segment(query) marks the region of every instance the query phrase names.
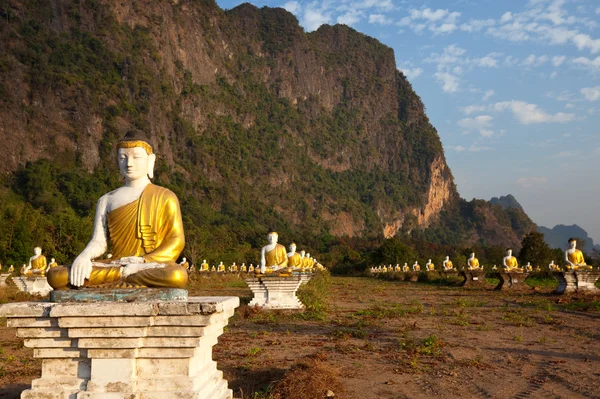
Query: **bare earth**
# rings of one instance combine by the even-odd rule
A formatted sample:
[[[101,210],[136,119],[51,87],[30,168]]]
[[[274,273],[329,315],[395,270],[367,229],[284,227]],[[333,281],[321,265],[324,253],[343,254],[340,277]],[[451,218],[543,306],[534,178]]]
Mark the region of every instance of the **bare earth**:
[[[428,398],[436,396],[447,398],[600,398],[600,312],[594,310],[582,311],[573,304],[584,298],[560,297],[543,292],[503,293],[489,289],[481,290],[365,278],[333,277],[326,300],[328,307],[321,320],[308,313],[303,315],[281,312],[261,312],[241,305],[214,349],[214,357],[237,398],[268,398],[266,391],[293,366],[307,359],[316,359],[336,372],[347,392],[336,392],[336,398]],[[41,364],[31,356],[33,350],[22,347],[22,340],[0,320],[0,398],[15,398],[40,374]],[[190,295],[237,295],[245,303],[249,302],[251,293],[239,278],[212,279],[198,278],[190,289]],[[597,303],[598,298],[585,298],[584,303]]]

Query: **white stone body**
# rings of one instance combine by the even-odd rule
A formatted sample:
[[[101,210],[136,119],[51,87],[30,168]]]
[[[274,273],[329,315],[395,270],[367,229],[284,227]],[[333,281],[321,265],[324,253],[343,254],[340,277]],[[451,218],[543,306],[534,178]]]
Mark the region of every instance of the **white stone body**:
[[[17,336],[24,338],[25,347],[34,348],[33,356],[42,359],[42,376],[32,382],[32,387],[21,394],[22,399],[117,399],[134,398],[165,399],[203,399],[207,398],[232,399],[232,393],[212,357],[212,349],[239,302],[238,297],[190,297],[187,302],[132,302],[62,303],[40,302],[13,303],[0,306],[0,315],[8,318],[8,327],[17,327]]]
[[[13,277],[12,280],[20,291],[23,291],[33,295],[39,295],[44,296],[54,289],[48,284],[46,277],[39,276],[35,277],[31,276],[20,276],[18,277]]]
[[[298,289],[303,282],[303,276],[292,276],[288,277],[261,277],[244,279],[248,286],[252,290],[254,297],[248,306],[258,306],[264,309],[304,309],[302,302],[297,298],[296,293]]]

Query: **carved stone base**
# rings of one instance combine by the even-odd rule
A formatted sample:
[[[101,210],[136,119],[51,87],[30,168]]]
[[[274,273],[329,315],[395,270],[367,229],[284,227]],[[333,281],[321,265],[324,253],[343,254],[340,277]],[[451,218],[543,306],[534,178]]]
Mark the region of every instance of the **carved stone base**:
[[[465,279],[462,285],[464,287],[471,287],[475,288],[477,287],[482,288],[486,286],[485,277],[485,272],[482,270],[464,270],[459,273]]]
[[[301,279],[301,283],[300,284],[301,286],[309,282],[313,275],[312,273],[300,273],[299,275]]]
[[[169,289],[165,288],[161,289],[153,288],[134,288],[132,289],[84,289],[74,290],[52,291],[50,297],[50,302],[77,302],[81,303],[102,302],[141,302],[156,301],[183,302],[188,300],[188,291],[184,289]]]
[[[297,298],[296,293],[302,282],[301,276],[277,277],[260,276],[260,277],[249,278],[245,279],[248,287],[253,291],[254,297],[248,306],[258,306],[264,309],[304,309],[302,302]]]
[[[586,293],[599,293],[600,289],[594,285],[600,278],[600,271],[568,271],[566,272],[554,272],[553,275],[558,279],[559,284],[555,291],[556,294],[575,293],[585,294]]]
[[[8,278],[9,276],[10,278],[10,274],[0,274],[0,287],[7,287],[7,283],[6,282]]]
[[[238,297],[192,297],[186,302],[137,302],[61,303],[39,302],[13,303],[0,306],[0,315],[8,318],[8,327],[17,327],[17,335],[25,339],[24,346],[34,348],[34,357],[42,359],[42,376],[32,382],[31,389],[22,392],[21,399],[40,399],[163,398],[167,399],[186,398],[203,398],[232,399],[232,393],[212,357],[212,349],[239,302]]]
[[[18,277],[13,277],[12,280],[20,291],[23,291],[33,295],[39,295],[44,296],[48,294],[52,289],[48,283],[46,277],[20,276]]]
[[[522,290],[532,288],[525,284],[525,279],[528,277],[529,273],[507,272],[498,272],[496,274],[500,281],[498,285],[494,288],[497,290]]]

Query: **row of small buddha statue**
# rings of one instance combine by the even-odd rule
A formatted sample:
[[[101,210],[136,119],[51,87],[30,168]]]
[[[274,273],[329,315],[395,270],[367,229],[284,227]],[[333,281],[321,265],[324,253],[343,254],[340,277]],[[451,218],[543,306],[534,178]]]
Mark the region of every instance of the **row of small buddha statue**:
[[[34,247],[34,254],[29,260],[28,264],[23,264],[20,270],[20,274],[23,276],[35,276],[44,277],[48,271],[58,265],[54,258],[48,263],[46,257],[42,253],[42,247]],[[15,269],[14,265],[11,265],[5,270],[9,273],[13,273]],[[0,271],[3,271],[2,265],[0,265]]]
[[[417,272],[421,271],[421,267],[417,261],[415,261],[411,269],[406,262],[402,267],[397,263],[395,267],[391,265],[387,266],[383,265],[378,267],[371,267],[371,273],[402,272],[411,272],[409,271]],[[443,271],[455,271],[455,269],[452,262],[449,258],[447,255],[442,264]],[[435,271],[435,266],[431,259],[429,259],[425,266],[425,271]]]

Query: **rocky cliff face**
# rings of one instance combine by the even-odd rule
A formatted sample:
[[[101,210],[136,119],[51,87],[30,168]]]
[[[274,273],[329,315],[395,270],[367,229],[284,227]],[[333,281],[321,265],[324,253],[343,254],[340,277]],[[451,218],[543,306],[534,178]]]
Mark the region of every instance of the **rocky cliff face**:
[[[0,5],[2,19],[0,49],[0,134],[7,156],[0,169],[7,177],[33,160],[48,159],[55,169],[82,170],[104,185],[115,185],[113,158],[115,142],[132,126],[148,132],[158,152],[157,181],[174,189],[180,197],[192,232],[203,248],[248,241],[271,226],[293,237],[380,235],[391,237],[399,231],[435,226],[443,209],[456,209],[459,199],[436,132],[424,112],[423,104],[405,77],[397,70],[392,49],[345,26],[324,26],[312,33],[304,33],[294,16],[282,9],[257,8],[247,3],[225,13],[213,1],[55,0],[48,2],[7,1]],[[71,206],[85,217],[92,211]],[[210,228],[214,241],[202,233]]]

